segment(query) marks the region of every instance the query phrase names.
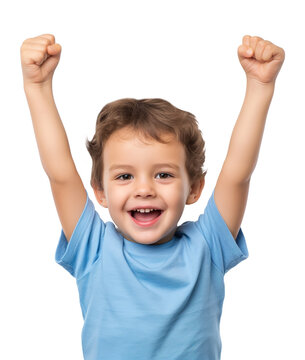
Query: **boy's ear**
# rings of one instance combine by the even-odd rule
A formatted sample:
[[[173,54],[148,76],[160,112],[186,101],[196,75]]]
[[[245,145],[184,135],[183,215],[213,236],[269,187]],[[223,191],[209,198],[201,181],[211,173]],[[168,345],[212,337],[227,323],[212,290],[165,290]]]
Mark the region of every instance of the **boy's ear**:
[[[203,175],[202,177],[195,181],[191,186],[191,188],[188,196],[186,202],[186,204],[192,204],[196,202],[200,197],[205,184],[205,178]]]
[[[108,208],[107,200],[106,199],[104,190],[100,190],[96,188],[93,188],[95,196],[99,204],[106,208]]]

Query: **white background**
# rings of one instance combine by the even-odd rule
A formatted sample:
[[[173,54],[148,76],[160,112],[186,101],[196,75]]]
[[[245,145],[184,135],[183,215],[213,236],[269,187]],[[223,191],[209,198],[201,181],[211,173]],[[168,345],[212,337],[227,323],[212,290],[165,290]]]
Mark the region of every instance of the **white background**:
[[[82,318],[75,281],[68,272],[55,263],[54,256],[61,229],[47,179],[40,162],[29,111],[23,89],[19,48],[25,39],[51,32],[62,46],[62,55],[54,76],[54,94],[56,103],[68,135],[74,160],[90,196],[104,220],[109,220],[106,210],[98,207],[89,184],[91,160],[84,141],[93,136],[97,114],[107,102],[124,97],[161,97],[196,115],[206,142],[207,170],[206,186],[199,203],[186,208],[181,221],[196,219],[204,207],[214,187],[226,153],[232,129],[240,111],[245,91],[245,75],[236,54],[244,34],[261,36],[285,49],[286,59],[276,83],[276,89],[269,112],[258,164],[252,178],[247,208],[242,226],[251,257],[226,274],[226,293],[221,324],[223,347],[222,360],[305,359],[304,338],[305,331],[304,252],[304,126],[304,14],[301,1],[262,0],[180,1],[157,0],[151,1],[69,1],[15,0],[2,3],[0,10],[0,97],[1,211],[0,272],[1,280],[0,317],[1,340],[0,359],[82,359],[81,342]]]

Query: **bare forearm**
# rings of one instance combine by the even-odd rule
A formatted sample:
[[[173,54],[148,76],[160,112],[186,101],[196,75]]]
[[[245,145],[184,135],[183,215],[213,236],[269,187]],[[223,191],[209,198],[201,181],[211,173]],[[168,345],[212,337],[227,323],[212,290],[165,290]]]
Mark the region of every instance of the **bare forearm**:
[[[72,158],[68,141],[65,130],[55,104],[52,91],[52,85],[43,87],[33,86],[24,86],[26,96],[30,110],[31,115],[36,139],[43,168],[51,181],[67,181],[76,171],[75,166]]]
[[[233,130],[226,159],[224,163],[223,169],[232,179],[238,183],[249,181],[252,174],[255,168],[257,161],[264,130],[267,115],[274,91],[274,83],[266,85],[259,84],[255,81],[248,80],[245,98],[243,103],[242,108]]]

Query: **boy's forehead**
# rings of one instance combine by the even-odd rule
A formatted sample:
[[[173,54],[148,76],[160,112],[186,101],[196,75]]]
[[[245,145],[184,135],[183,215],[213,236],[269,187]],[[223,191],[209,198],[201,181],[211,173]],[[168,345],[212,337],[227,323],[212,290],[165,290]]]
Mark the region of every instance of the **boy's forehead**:
[[[157,141],[156,139],[143,131],[134,129],[129,127],[124,127],[124,128],[117,130],[113,133],[111,135],[109,139],[115,140],[132,141],[136,140],[145,144],[149,144],[153,143]],[[170,142],[175,142],[176,138],[174,134],[168,132],[168,133],[163,132],[165,133],[159,134],[159,135],[163,143],[163,140],[165,143]]]
[[[132,161],[144,159],[147,161],[152,160],[153,156],[160,158],[160,163],[168,160],[185,163],[185,152],[184,147],[176,138],[174,134],[166,133],[168,134],[162,134],[161,140],[165,142],[160,142],[153,138],[131,129],[127,129],[123,128],[114,132],[107,141],[104,148],[104,163],[109,165],[119,159],[127,161]]]

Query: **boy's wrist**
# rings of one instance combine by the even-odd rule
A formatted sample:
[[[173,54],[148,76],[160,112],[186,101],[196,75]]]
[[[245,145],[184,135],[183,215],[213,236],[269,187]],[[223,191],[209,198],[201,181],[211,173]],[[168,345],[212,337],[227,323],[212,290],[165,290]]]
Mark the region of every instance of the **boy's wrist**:
[[[264,102],[271,102],[274,93],[275,87],[275,82],[269,83],[263,83],[255,79],[251,79],[247,78],[246,93],[246,97],[254,97]]]
[[[52,92],[52,81],[48,82],[42,83],[28,83],[24,82],[23,87],[24,85],[24,90],[26,93],[37,92]]]
[[[247,77],[247,88],[255,89],[265,91],[274,91],[275,85],[275,81],[266,83],[264,83],[258,80],[253,78]]]

